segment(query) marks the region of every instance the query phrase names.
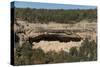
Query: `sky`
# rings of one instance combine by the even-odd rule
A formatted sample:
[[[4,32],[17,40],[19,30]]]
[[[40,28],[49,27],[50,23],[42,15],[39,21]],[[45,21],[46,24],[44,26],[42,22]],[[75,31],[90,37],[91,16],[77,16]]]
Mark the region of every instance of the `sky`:
[[[50,3],[46,3],[32,2],[26,2],[18,1],[14,1],[14,7],[19,8],[31,8],[44,9],[95,9],[97,7],[95,6],[87,6],[85,5],[86,6],[81,5],[77,5],[65,4],[58,4]]]

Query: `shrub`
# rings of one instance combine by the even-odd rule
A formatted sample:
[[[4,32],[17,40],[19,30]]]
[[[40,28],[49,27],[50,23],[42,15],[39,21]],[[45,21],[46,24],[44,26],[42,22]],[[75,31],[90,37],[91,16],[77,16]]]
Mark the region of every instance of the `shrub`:
[[[63,51],[58,52],[58,53],[54,51],[50,51],[46,53],[40,48],[34,49],[33,50],[31,45],[33,44],[27,43],[23,44],[21,47],[17,46],[14,53],[14,57],[15,61],[14,60],[15,65],[19,65],[32,64],[37,64],[52,63],[56,63],[67,62],[71,62],[86,61],[92,61],[97,60],[97,45],[95,41],[94,40],[92,41],[88,40],[88,38],[86,38],[83,42],[81,47],[80,47],[78,51],[76,47],[73,47],[71,48],[69,53],[65,51],[61,50]]]

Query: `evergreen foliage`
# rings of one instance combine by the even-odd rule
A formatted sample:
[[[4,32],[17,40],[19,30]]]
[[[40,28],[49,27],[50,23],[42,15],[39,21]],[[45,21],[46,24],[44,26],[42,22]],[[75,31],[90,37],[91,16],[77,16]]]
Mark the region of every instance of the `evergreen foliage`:
[[[16,8],[15,10],[16,18],[20,20],[24,20],[29,22],[32,23],[47,23],[51,21],[59,23],[74,23],[78,21],[80,21],[86,19],[90,21],[96,20],[97,16],[97,9],[90,9],[84,10],[80,9],[72,10],[56,9],[37,9],[33,8],[35,9],[27,8]]]

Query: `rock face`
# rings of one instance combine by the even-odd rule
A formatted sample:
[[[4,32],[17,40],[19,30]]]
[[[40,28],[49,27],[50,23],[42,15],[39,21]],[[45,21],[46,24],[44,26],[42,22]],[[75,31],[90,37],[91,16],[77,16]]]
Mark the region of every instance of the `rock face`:
[[[32,43],[34,48],[38,48],[40,47],[44,49],[45,51],[46,49],[46,48],[51,50],[53,46],[54,47],[56,47],[52,50],[56,50],[57,49],[57,51],[60,51],[62,49],[66,50],[68,47],[68,49],[72,47],[79,47],[81,45],[82,39],[83,41],[85,37],[89,37],[90,35],[91,39],[97,40],[96,39],[96,23],[91,23],[85,22],[84,25],[80,23],[72,24],[74,25],[66,24],[59,24],[54,22],[52,23],[47,24],[35,23],[31,23],[24,21],[17,20],[15,24],[14,22],[14,33],[16,34],[15,38],[16,42],[19,42],[20,47],[22,44],[27,42],[27,41],[31,43],[31,45]],[[43,41],[43,43],[40,42]],[[58,48],[56,48],[57,46]],[[47,51],[49,51],[48,49]]]
[[[77,35],[75,35],[68,31],[69,32],[64,32],[66,31],[64,27],[63,29],[63,26],[60,25],[61,28],[56,29],[56,27],[51,25],[54,25],[52,24],[47,25],[49,24],[42,24],[36,23],[38,24],[30,23],[29,23],[25,21],[18,21],[20,20],[16,21],[16,23],[14,23],[14,31],[19,38],[19,43],[22,44],[26,41],[28,41],[32,43],[33,42],[40,42],[41,40],[48,41],[57,41],[64,42],[75,41],[79,41],[82,39]],[[56,23],[55,25],[57,25]]]

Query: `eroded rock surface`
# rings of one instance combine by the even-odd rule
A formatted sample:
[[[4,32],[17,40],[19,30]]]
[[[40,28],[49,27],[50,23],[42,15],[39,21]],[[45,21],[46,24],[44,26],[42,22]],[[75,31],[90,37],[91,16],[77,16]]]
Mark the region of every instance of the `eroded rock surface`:
[[[81,44],[82,40],[84,40],[84,38],[89,37],[90,37],[90,39],[96,40],[96,23],[89,23],[86,21],[85,20],[83,24],[79,22],[80,23],[72,24],[62,24],[50,22],[49,24],[33,23],[31,23],[24,21],[17,20],[15,24],[14,22],[14,33],[18,36],[19,40],[19,44],[21,45],[27,41],[29,41],[32,45],[33,43],[33,48],[39,48],[39,47],[43,49],[44,50],[56,50],[54,51],[58,50],[56,51],[62,50],[62,49],[67,51],[67,49],[68,49],[75,46],[75,47],[79,47]],[[43,41],[43,43],[40,42]],[[53,48],[51,47],[56,47],[54,48]],[[57,47],[59,48],[55,48]]]

